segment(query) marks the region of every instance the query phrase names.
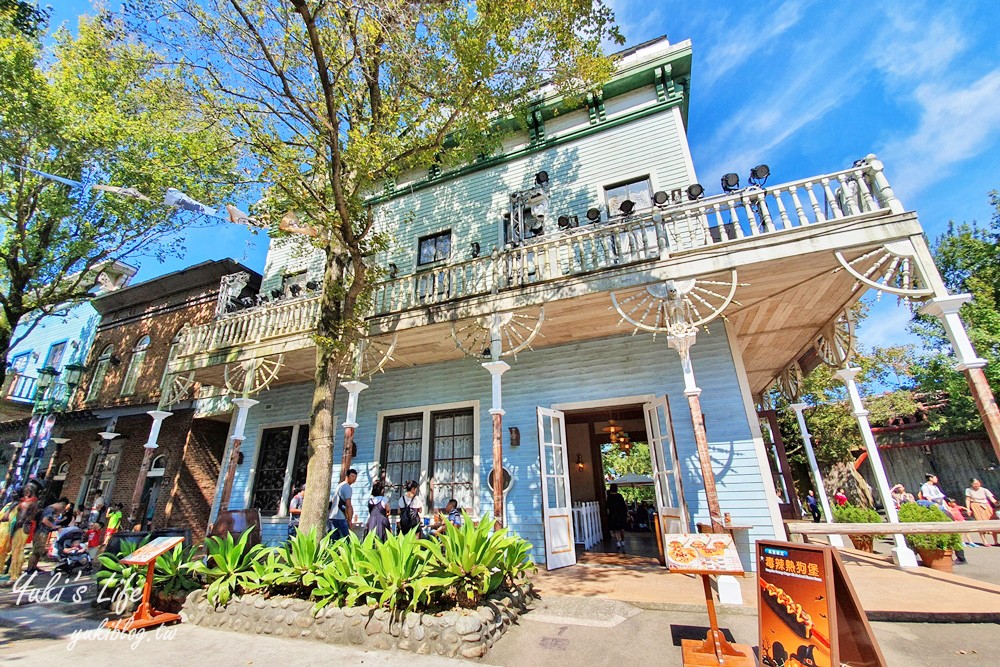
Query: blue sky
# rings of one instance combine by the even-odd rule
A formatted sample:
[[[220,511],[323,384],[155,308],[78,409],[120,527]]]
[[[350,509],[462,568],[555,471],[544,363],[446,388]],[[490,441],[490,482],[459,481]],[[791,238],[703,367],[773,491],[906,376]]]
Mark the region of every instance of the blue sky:
[[[861,2],[833,3],[813,1],[758,2],[751,5],[689,0],[610,0],[629,46],[665,34],[674,42],[691,39],[694,52],[689,139],[698,177],[714,191],[720,176],[730,170],[743,174],[761,161],[771,166],[773,183],[841,169],[869,153],[876,153],[885,163],[887,177],[906,208],[916,210],[931,240],[943,232],[948,220],[988,222],[991,214],[986,192],[1000,188],[1000,43],[995,34],[1000,22],[1000,2],[985,0],[958,3],[906,2]],[[163,264],[145,259],[137,278],[143,280],[207,259],[232,257],[260,271],[266,254],[268,240],[234,224],[191,233],[185,258]],[[904,333],[909,310],[885,296],[862,327],[861,340],[868,345],[896,343],[910,338]],[[54,22],[71,22],[90,9],[90,0],[56,0]]]

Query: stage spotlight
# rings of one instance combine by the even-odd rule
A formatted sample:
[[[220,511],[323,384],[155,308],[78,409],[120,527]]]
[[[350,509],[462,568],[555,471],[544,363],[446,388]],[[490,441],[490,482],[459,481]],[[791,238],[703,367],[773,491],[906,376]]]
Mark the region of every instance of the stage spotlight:
[[[471,254],[472,258],[476,258],[480,256],[481,252],[481,246],[479,242],[474,241],[470,243]]]
[[[273,300],[277,300],[281,299],[284,295],[283,291],[279,289],[271,289],[271,296]]]
[[[689,200],[694,201],[700,198],[704,195],[704,188],[698,183],[694,183],[687,188],[687,195]]]
[[[739,177],[737,173],[726,173],[721,179],[721,184],[723,191],[729,193],[738,190],[740,186]]]
[[[390,262],[388,265],[389,278],[392,279],[396,278],[398,274],[398,266],[394,263]]]
[[[625,199],[619,206],[619,211],[624,215],[630,215],[634,211],[635,207],[635,203],[633,201]]]
[[[761,186],[765,183],[770,173],[768,165],[764,164],[760,164],[751,169],[750,173],[749,182],[754,185]]]
[[[547,184],[549,180],[549,174],[543,170],[536,173],[535,178],[535,183],[540,186],[543,186]]]
[[[302,291],[301,285],[297,284],[293,284],[289,286],[289,290],[294,298],[299,296]]]
[[[600,218],[600,210],[597,208],[589,208],[586,214],[586,218],[592,222],[597,222]]]
[[[320,287],[320,282],[313,280],[311,280],[306,283],[306,289],[312,291],[317,291]]]
[[[653,202],[658,206],[663,206],[667,205],[670,200],[668,193],[664,191],[657,191],[653,196]]]

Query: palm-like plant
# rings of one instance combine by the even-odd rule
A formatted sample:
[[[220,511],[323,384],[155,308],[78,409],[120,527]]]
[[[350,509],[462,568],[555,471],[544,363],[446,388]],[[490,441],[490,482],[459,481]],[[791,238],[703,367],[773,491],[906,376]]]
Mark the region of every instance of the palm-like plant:
[[[440,537],[441,549],[433,553],[434,569],[439,576],[447,578],[450,586],[454,586],[458,592],[458,601],[461,606],[476,607],[481,597],[498,588],[503,582],[506,574],[502,566],[506,561],[506,552],[517,544],[520,539],[506,531],[492,533],[493,523],[487,515],[476,525],[468,514],[464,512],[462,524],[457,527],[449,523],[445,531]]]
[[[252,531],[244,531],[239,541],[234,543],[232,534],[228,533],[223,537],[211,537],[206,540],[206,549],[207,555],[204,561],[197,560],[186,563],[183,567],[204,577],[208,583],[206,594],[207,599],[216,606],[223,606],[227,604],[232,595],[254,580],[253,564],[264,547],[256,544],[248,549],[246,545]]]
[[[353,604],[363,597],[370,604],[392,610],[415,609],[421,602],[430,603],[434,595],[448,585],[449,579],[431,572],[430,544],[420,539],[418,533],[414,531],[391,537],[384,542],[378,541],[372,532],[357,547],[355,558],[356,573],[351,575],[346,581],[351,589],[346,603]]]
[[[122,559],[130,555],[140,547],[146,544],[149,540],[148,536],[138,543],[130,540],[120,540],[117,553],[104,552],[97,558],[101,568],[96,575],[96,581],[108,592],[121,588],[127,593],[144,587],[146,576],[146,567],[137,565],[126,565],[121,563]]]
[[[196,551],[195,547],[185,549],[182,544],[177,544],[172,550],[161,555],[157,558],[154,568],[154,576],[153,587],[165,596],[174,596],[178,594],[184,594],[199,587],[199,583],[192,575],[189,569],[183,566],[192,560]]]
[[[361,544],[357,537],[352,532],[347,539],[335,541],[328,547],[327,553],[328,559],[316,576],[316,586],[311,594],[317,601],[315,608],[316,612],[330,604],[341,606],[345,604],[354,605],[360,593],[355,592],[352,596],[351,580],[358,572],[359,548]]]

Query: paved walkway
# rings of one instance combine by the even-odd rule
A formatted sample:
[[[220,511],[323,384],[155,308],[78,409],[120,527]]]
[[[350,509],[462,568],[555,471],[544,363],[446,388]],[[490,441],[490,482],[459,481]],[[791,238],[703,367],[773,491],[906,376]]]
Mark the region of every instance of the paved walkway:
[[[888,557],[849,550],[842,551],[842,557],[862,605],[871,620],[959,622],[1000,622],[1000,585],[963,576],[964,567],[970,572],[995,573],[1000,567],[1000,548],[980,548],[966,550],[970,566],[958,566],[953,574],[941,573],[924,567],[903,569],[896,567]],[[670,573],[650,559],[622,554],[584,554],[579,565],[548,572],[540,572],[532,579],[541,596],[603,597],[627,602],[648,609],[696,610],[704,608],[703,587],[698,577]],[[756,605],[755,578],[749,575],[741,579],[745,613],[752,613]]]

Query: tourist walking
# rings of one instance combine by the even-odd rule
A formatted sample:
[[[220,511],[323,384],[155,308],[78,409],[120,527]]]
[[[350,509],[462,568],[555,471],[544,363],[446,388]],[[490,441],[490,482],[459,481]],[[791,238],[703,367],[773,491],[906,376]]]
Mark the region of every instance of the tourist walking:
[[[0,578],[4,578],[9,554],[10,556],[15,523],[17,519],[17,510],[19,501],[15,499],[9,502],[0,509]]]
[[[378,541],[385,541],[391,531],[391,525],[388,516],[388,500],[384,494],[385,486],[383,480],[376,480],[373,484],[367,506],[369,515],[366,523],[365,536],[374,532]]]
[[[11,561],[9,571],[9,583],[14,583],[21,576],[24,565],[24,554],[26,545],[34,524],[35,517],[38,512],[38,501],[36,485],[27,484],[22,491],[20,500],[17,507],[17,518],[14,525],[13,536],[11,542]]]
[[[628,508],[623,496],[619,493],[617,484],[611,484],[609,488],[609,492],[607,496],[607,509],[609,520],[609,530],[612,536],[616,541],[616,550],[620,552],[624,552],[625,542],[625,538],[624,534],[628,518]]]
[[[329,529],[334,535],[334,539],[348,538],[350,531],[350,525],[354,517],[354,510],[352,502],[353,491],[352,486],[358,475],[357,470],[350,468],[345,479],[337,486],[332,501],[332,508],[330,516],[330,525]]]
[[[979,479],[973,478],[965,492],[966,498],[966,507],[972,515],[973,520],[980,521],[992,520],[995,515],[995,508],[998,502],[995,496],[990,490],[983,486]],[[986,535],[992,536],[993,546],[999,545],[996,532],[989,533],[981,532],[982,544],[987,544]]]
[[[64,497],[41,510],[38,515],[35,527],[31,553],[26,574],[32,574],[38,571],[38,563],[46,553],[50,534],[69,524],[71,518],[65,514],[70,503],[68,499]]]
[[[87,524],[101,522],[106,503],[101,489],[97,489],[92,494],[90,506],[90,514]]]
[[[821,514],[818,506],[818,502],[816,497],[814,491],[810,489],[807,494],[806,501],[809,513],[812,515],[814,523],[819,523],[821,519]]]

